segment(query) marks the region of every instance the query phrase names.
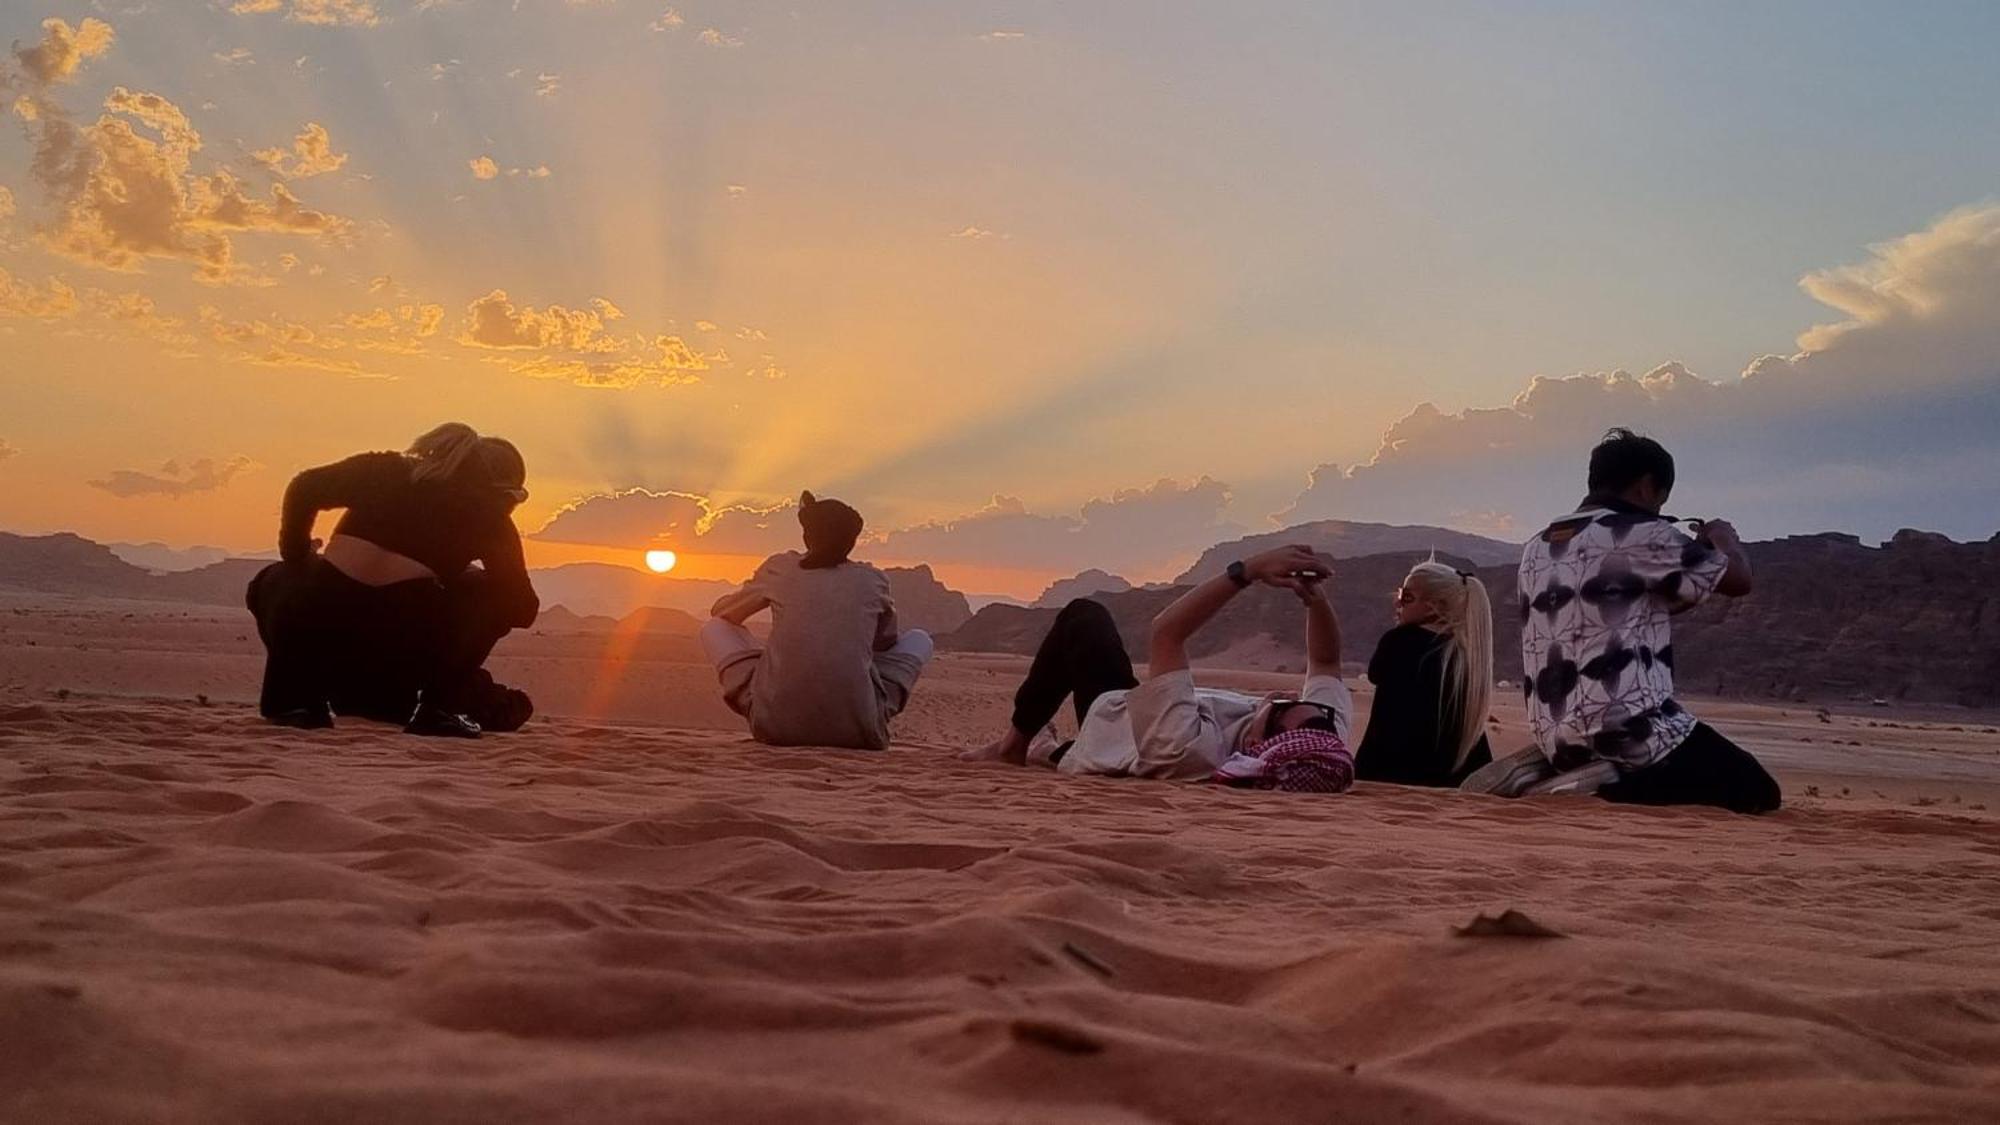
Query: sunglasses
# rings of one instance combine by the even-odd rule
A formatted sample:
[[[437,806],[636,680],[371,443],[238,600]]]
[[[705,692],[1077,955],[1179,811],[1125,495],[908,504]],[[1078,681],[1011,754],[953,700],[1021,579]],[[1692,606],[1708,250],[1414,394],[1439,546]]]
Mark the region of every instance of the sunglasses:
[[[1321,702],[1281,697],[1272,700],[1265,725],[1265,738],[1274,737],[1279,731],[1276,726],[1281,717],[1294,707],[1303,706],[1312,708],[1319,713],[1318,717],[1307,721],[1307,725],[1319,724],[1323,721],[1327,729],[1333,729],[1332,724],[1337,721],[1337,712],[1330,706]]]

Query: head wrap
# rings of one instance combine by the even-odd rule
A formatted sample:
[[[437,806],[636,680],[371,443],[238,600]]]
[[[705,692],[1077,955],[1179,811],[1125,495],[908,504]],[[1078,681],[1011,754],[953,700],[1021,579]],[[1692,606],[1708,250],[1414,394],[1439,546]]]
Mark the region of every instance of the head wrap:
[[[809,490],[801,494],[798,516],[802,527],[806,552],[799,565],[806,569],[831,568],[847,561],[864,526],[862,517],[853,507],[834,499],[817,499]]]
[[[1283,732],[1253,744],[1224,762],[1213,779],[1232,786],[1302,792],[1341,793],[1351,787],[1355,775],[1352,754],[1337,733],[1306,727]]]

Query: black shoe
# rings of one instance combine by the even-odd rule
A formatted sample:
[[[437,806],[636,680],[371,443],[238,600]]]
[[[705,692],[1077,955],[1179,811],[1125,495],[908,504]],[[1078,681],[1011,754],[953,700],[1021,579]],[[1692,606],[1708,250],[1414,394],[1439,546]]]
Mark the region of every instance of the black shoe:
[[[533,704],[527,693],[493,684],[468,710],[466,715],[473,719],[485,733],[501,733],[519,731],[534,714]]]
[[[304,730],[330,729],[335,726],[334,714],[328,704],[320,703],[290,709],[267,716],[268,721],[275,725]]]
[[[405,733],[428,737],[462,738],[475,739],[481,737],[481,727],[465,715],[450,712],[429,704],[420,703],[404,727]]]

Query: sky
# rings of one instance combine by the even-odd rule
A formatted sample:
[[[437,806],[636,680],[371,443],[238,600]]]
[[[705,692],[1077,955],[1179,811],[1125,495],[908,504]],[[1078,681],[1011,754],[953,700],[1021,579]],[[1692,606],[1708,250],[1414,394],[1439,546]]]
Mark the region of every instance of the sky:
[[[1090,566],[1141,580],[1171,576],[1215,540],[1319,517],[1434,523],[1518,540],[1576,501],[1588,445],[1610,424],[1658,435],[1680,456],[1679,513],[1729,517],[1751,538],[1835,529],[1877,540],[1907,525],[1983,540],[2000,524],[2000,175],[2000,6],[1973,4],[706,3],[623,0],[25,0],[0,10],[0,315],[0,529],[268,550],[284,485],[296,471],[460,419],[523,448],[533,496],[517,515],[537,564],[675,548],[688,575],[731,578],[796,537],[788,502],[803,488],[848,499],[869,517],[871,558],[931,564],[962,589],[1021,594]]]

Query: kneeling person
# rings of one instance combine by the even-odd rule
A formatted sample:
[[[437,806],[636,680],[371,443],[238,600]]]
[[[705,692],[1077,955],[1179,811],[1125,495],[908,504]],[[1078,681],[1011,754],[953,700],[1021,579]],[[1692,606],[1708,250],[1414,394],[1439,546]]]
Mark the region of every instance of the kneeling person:
[[[1340,628],[1324,589],[1333,561],[1304,547],[1289,547],[1255,556],[1190,590],[1153,620],[1149,680],[1140,684],[1110,614],[1101,603],[1082,598],[1066,606],[1043,641],[1016,696],[1010,726],[1000,740],[966,757],[1048,765],[1065,773],[1223,781],[1289,789],[1340,791],[1352,784],[1353,760],[1344,744],[1353,707],[1351,696],[1340,677]],[[1260,696],[1195,686],[1186,649],[1188,639],[1239,593],[1257,583],[1290,589],[1300,597],[1307,613],[1307,672],[1298,695]],[[1066,698],[1072,698],[1080,726],[1075,740],[1059,745],[1045,731]]]
[[[799,511],[806,552],[783,552],[765,561],[741,590],[718,601],[700,635],[705,652],[716,667],[727,705],[748,719],[753,738],[771,745],[814,745],[861,749],[885,749],[890,743],[889,722],[905,707],[934,646],[923,630],[899,630],[886,576],[876,567],[849,558],[864,525],[860,514],[839,500],[821,500],[804,492]],[[768,645],[760,644],[743,622],[768,608],[773,616]]]

